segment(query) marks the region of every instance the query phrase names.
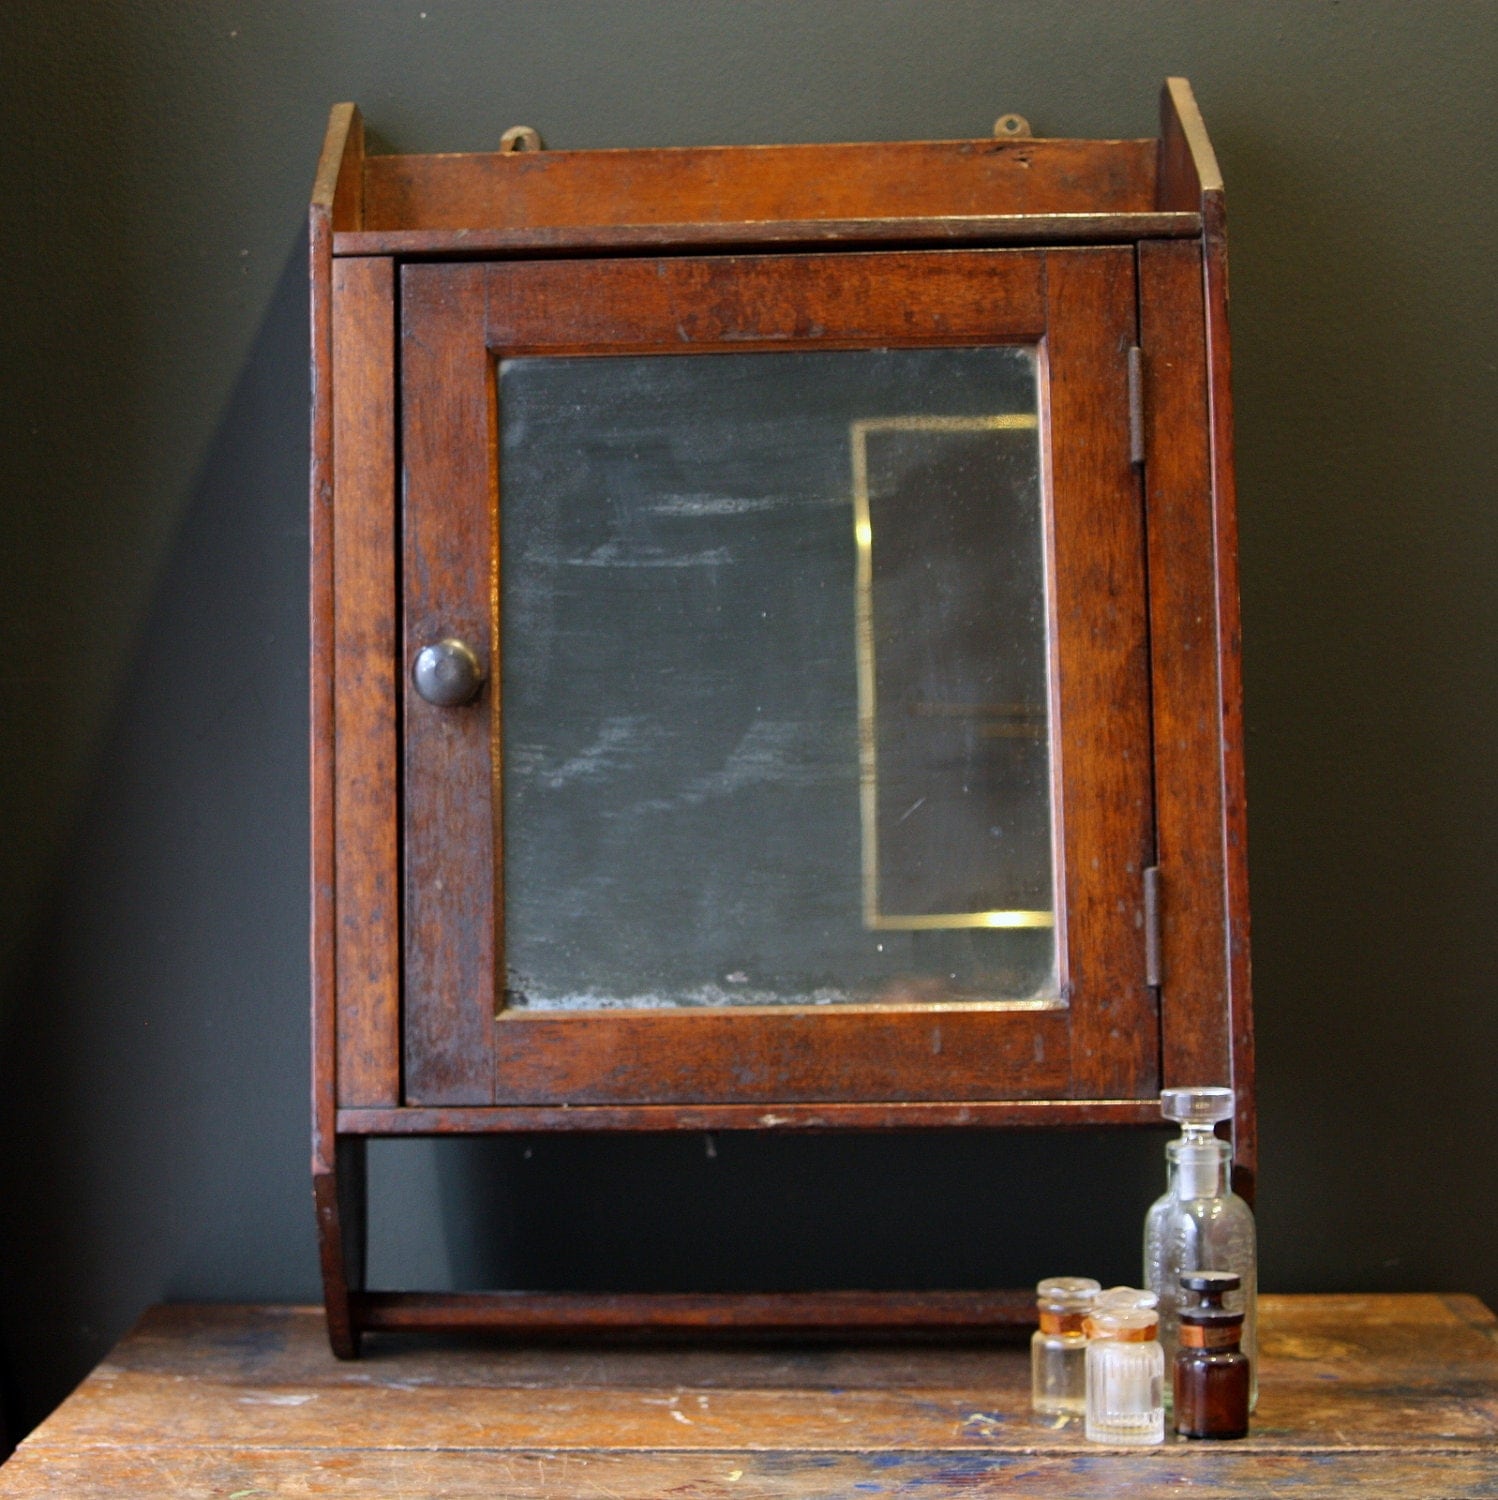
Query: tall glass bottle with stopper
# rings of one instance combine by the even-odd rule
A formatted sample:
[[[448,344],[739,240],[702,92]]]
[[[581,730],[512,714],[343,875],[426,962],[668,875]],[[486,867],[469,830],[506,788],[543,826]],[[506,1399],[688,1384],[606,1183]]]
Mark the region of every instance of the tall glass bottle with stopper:
[[[1231,1147],[1215,1135],[1214,1125],[1233,1116],[1234,1092],[1228,1087],[1167,1088],[1161,1095],[1162,1114],[1182,1126],[1181,1139],[1167,1143],[1168,1191],[1149,1209],[1144,1232],[1144,1280],[1159,1298],[1159,1336],[1169,1366],[1179,1345],[1178,1322],[1184,1294],[1181,1283],[1183,1271],[1229,1271],[1239,1278],[1241,1288],[1225,1298],[1227,1307],[1244,1315],[1242,1347],[1251,1364],[1251,1402],[1257,1398],[1256,1292],[1256,1232],[1251,1210],[1230,1188]]]
[[[1031,1341],[1032,1375],[1032,1407],[1037,1413],[1054,1416],[1081,1416],[1085,1409],[1085,1362],[1087,1339],[1084,1323],[1100,1287],[1096,1279],[1076,1277],[1055,1277],[1041,1281],[1036,1289],[1039,1326]]]

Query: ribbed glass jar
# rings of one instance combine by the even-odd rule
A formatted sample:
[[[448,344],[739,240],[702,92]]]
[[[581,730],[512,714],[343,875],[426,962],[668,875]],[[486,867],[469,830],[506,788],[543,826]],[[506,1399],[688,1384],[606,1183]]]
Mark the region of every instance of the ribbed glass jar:
[[[1157,1338],[1157,1315],[1153,1309],[1119,1302],[1096,1308],[1088,1323],[1090,1338],[1086,1355],[1086,1401],[1085,1434],[1088,1440],[1112,1445],[1147,1446],[1162,1443],[1165,1432],[1163,1399],[1164,1355]]]

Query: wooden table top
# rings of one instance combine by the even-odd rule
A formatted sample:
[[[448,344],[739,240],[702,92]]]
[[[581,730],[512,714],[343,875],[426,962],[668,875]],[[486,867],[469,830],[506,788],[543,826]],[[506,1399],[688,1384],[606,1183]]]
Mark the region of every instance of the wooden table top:
[[[1498,1495],[1498,1324],[1482,1304],[1465,1295],[1263,1296],[1261,1397],[1252,1435],[1232,1444],[1170,1440],[1160,1449],[1123,1451],[1085,1443],[1078,1424],[1037,1421],[1028,1410],[1028,1352],[1015,1346],[549,1346],[371,1336],[365,1359],[342,1365],[328,1353],[320,1308],[267,1306],[179,1306],[154,1309],[0,1471],[0,1497],[209,1497],[236,1500],[273,1496],[651,1500],[664,1496],[750,1500],[865,1500],[871,1496],[1140,1496],[1293,1494],[1299,1500],[1349,1493],[1407,1499]]]

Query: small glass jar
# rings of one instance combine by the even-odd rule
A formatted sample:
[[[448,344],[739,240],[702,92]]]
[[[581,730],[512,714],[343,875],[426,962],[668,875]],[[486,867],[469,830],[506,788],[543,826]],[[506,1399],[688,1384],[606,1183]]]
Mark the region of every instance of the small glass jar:
[[[1086,1354],[1086,1409],[1085,1434],[1088,1440],[1112,1445],[1143,1446],[1158,1444],[1164,1441],[1163,1379],[1165,1357],[1157,1339],[1158,1315],[1152,1307],[1131,1305],[1120,1296],[1095,1307],[1088,1320],[1089,1343]]]
[[[1032,1379],[1032,1406],[1036,1413],[1052,1416],[1082,1416],[1085,1411],[1087,1333],[1083,1324],[1101,1285],[1093,1278],[1055,1277],[1041,1281],[1036,1289],[1039,1327],[1031,1339]]]

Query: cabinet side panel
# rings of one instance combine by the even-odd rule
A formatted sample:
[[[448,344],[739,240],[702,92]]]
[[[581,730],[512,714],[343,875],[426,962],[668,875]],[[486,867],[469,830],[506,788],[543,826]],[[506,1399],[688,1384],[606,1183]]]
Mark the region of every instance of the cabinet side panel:
[[[1244,756],[1235,464],[1228,307],[1229,303],[1225,197],[1220,188],[1203,191],[1204,281],[1211,444],[1218,664],[1222,721],[1222,773],[1224,860],[1227,891],[1227,952],[1233,1081],[1239,1097],[1234,1126],[1235,1178],[1240,1191],[1251,1198],[1256,1165],[1255,1069],[1251,993],[1246,794]]]
[[[1144,539],[1138,475],[1131,464],[1128,407],[1128,350],[1135,338],[1134,254],[1125,249],[1054,251],[1047,255],[1048,442],[1057,609],[1056,691],[1060,694],[1059,837],[1068,947],[1065,972],[1072,996],[1072,1097],[1141,1097],[1157,1087],[1157,1010],[1145,978],[1142,872],[1152,848],[1147,625],[1142,574]]]
[[[331,230],[329,205],[314,199],[309,215],[311,442],[309,513],[309,745],[310,907],[309,916],[312,1041],[312,1164],[315,1175],[332,1172],[336,1103],[334,1074],[335,960],[334,784],[332,487],[333,477]]]
[[[1222,730],[1217,652],[1214,550],[1206,380],[1206,355],[1200,248],[1191,244],[1147,244],[1140,247],[1141,344],[1146,364],[1145,439],[1157,799],[1157,857],[1162,879],[1162,1083],[1166,1086],[1232,1082],[1226,999],[1228,993],[1221,778]]]
[[[333,267],[333,351],[338,377],[334,401],[335,716],[337,747],[335,858],[339,888],[337,915],[337,1091],[342,1106],[389,1105],[399,1102],[399,895],[397,817],[395,639],[395,429],[393,267],[389,259],[339,260]]]
[[[493,379],[484,338],[485,268],[481,266],[406,267],[401,282],[405,622],[401,677],[422,647],[453,637],[466,643],[482,661],[489,678],[472,703],[437,708],[412,691],[404,692],[405,1089],[408,1102],[427,1105],[492,1102],[496,955],[496,799],[493,781],[498,660],[494,613],[496,567]]]

